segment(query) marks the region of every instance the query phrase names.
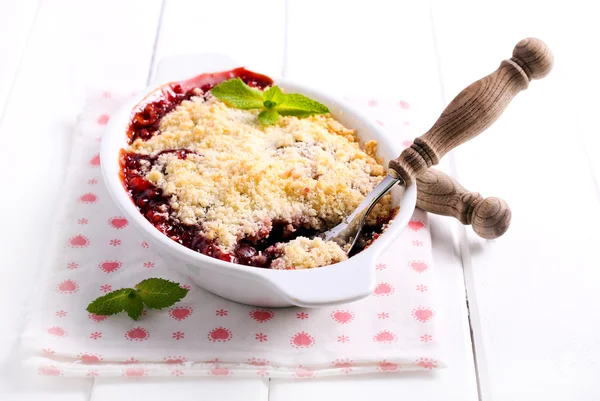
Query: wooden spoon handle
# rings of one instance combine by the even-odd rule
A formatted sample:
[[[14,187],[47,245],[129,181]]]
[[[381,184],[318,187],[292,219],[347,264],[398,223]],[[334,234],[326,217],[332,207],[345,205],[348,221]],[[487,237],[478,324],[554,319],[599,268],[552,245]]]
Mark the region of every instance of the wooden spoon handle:
[[[495,197],[483,198],[478,192],[470,192],[463,187],[454,179],[439,170],[431,168],[426,172],[417,177],[417,207],[429,212],[446,216],[453,216],[466,225],[471,224],[475,232],[481,237],[487,239],[494,239],[504,234],[510,225],[511,219],[511,210],[504,200]]]
[[[514,49],[512,58],[502,61],[499,68],[491,74],[477,81],[466,88],[454,98],[428,132],[416,139],[411,146],[403,151],[399,157],[389,162],[389,166],[406,185],[411,185],[415,177],[425,172],[429,167],[438,163],[441,157],[457,146],[475,137],[496,121],[516,94],[527,88],[530,81],[546,76],[553,67],[553,55],[543,41],[533,38],[528,38],[520,41]]]

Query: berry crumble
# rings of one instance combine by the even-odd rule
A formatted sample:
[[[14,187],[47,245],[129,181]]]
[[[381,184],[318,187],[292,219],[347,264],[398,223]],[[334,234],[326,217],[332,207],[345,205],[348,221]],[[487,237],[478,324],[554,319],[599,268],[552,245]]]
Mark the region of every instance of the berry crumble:
[[[130,146],[122,152],[121,162],[123,182],[138,209],[156,228],[172,239],[193,250],[229,262],[271,269],[302,269],[329,265],[348,259],[347,251],[332,241],[326,242],[313,236],[339,224],[386,175],[386,170],[376,158],[377,143],[373,141],[360,145],[355,131],[344,126],[327,113],[303,118],[292,116],[281,117],[274,125],[265,125],[257,119],[258,110],[243,110],[230,107],[212,95],[209,90],[220,82],[231,77],[240,77],[247,85],[264,91],[272,85],[270,78],[240,68],[221,74],[206,74],[179,84],[172,84],[134,111],[129,129]],[[389,194],[383,198],[370,215],[366,232],[359,245],[362,250],[381,233],[396,213]]]

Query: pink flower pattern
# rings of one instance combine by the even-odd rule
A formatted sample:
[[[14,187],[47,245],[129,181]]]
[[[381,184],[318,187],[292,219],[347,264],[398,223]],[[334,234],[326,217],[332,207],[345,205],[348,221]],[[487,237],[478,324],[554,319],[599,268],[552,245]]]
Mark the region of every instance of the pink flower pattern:
[[[426,343],[432,341],[432,336],[427,334],[420,336],[420,341]]]
[[[216,311],[216,316],[227,316],[228,312],[228,311],[224,309],[220,309]]]
[[[344,343],[351,341],[350,340],[350,338],[348,336],[344,335],[341,335],[337,337],[337,342]]]
[[[267,335],[262,333],[258,333],[255,335],[255,339],[262,343],[268,341]]]
[[[100,332],[94,332],[90,334],[90,338],[94,340],[98,340],[98,339],[102,338],[102,333]]]
[[[340,359],[338,358],[332,362],[331,366],[335,368],[339,368],[343,373],[347,374],[353,371],[352,367],[354,363],[353,360],[346,358]]]
[[[172,336],[175,340],[180,340],[185,338],[185,333],[184,333],[180,331],[176,331],[178,332],[174,332]]]
[[[303,320],[308,318],[310,314],[303,312],[296,314],[296,318],[299,319]]]
[[[398,106],[403,109],[409,109],[410,107],[409,103],[403,100],[401,100],[398,102]]]
[[[431,370],[437,367],[437,361],[433,359],[427,358],[421,358],[416,361],[418,365],[426,369]]]

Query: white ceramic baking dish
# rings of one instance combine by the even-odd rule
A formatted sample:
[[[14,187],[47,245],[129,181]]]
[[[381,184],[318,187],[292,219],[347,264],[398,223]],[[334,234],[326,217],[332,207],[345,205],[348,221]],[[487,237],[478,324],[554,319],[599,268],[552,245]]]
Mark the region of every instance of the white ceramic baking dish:
[[[119,151],[127,147],[127,130],[134,107],[162,85],[152,84],[125,105],[112,117],[102,140],[101,163],[104,180],[112,197],[127,218],[167,263],[172,268],[191,279],[197,285],[215,294],[231,300],[250,305],[268,307],[300,306],[305,307],[316,307],[354,301],[370,295],[374,288],[374,267],[379,256],[407,225],[416,205],[416,184],[405,188],[398,186],[392,190],[393,206],[400,206],[399,212],[389,227],[370,247],[344,262],[324,267],[306,270],[271,270],[228,263],[196,252],[177,243],[161,233],[139,213],[125,189],[119,175]],[[333,116],[347,127],[357,129],[361,141],[377,140],[379,153],[385,164],[399,154],[399,149],[394,146],[380,126],[375,124],[358,110],[331,95],[305,85],[297,84],[281,78],[271,77],[284,91],[302,93],[321,102],[329,107]],[[165,82],[165,70],[176,72],[168,76],[173,81],[208,72],[226,71],[241,66],[228,58],[215,53],[186,59],[173,58],[162,64],[159,73],[159,82]],[[174,67],[178,63],[185,68]]]

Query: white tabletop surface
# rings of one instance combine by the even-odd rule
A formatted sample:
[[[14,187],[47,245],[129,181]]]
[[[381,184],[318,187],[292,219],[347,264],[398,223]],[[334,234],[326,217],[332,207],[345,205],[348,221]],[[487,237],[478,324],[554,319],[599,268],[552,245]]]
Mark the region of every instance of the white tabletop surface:
[[[600,400],[600,188],[600,133],[593,122],[600,109],[598,73],[600,28],[590,2],[518,3],[518,7],[496,2],[466,5],[378,0],[239,0],[182,1],[174,0],[45,0],[0,1],[0,170],[2,174],[0,249],[0,400],[221,400],[268,401],[397,399],[422,400]],[[449,218],[431,217],[438,286],[439,329],[449,367],[441,371],[304,381],[248,379],[51,379],[22,372],[15,353],[26,301],[37,277],[66,160],[71,134],[87,88],[142,88],[152,76],[159,61],[167,56],[214,51],[228,54],[255,70],[306,82],[341,95],[401,96],[411,102],[415,134],[426,131],[449,100],[468,84],[494,70],[522,37],[535,36],[545,40],[555,52],[556,64],[553,73],[518,96],[500,120],[484,134],[446,157],[441,167],[470,189],[504,198],[513,209],[513,223],[505,237],[487,242]]]

